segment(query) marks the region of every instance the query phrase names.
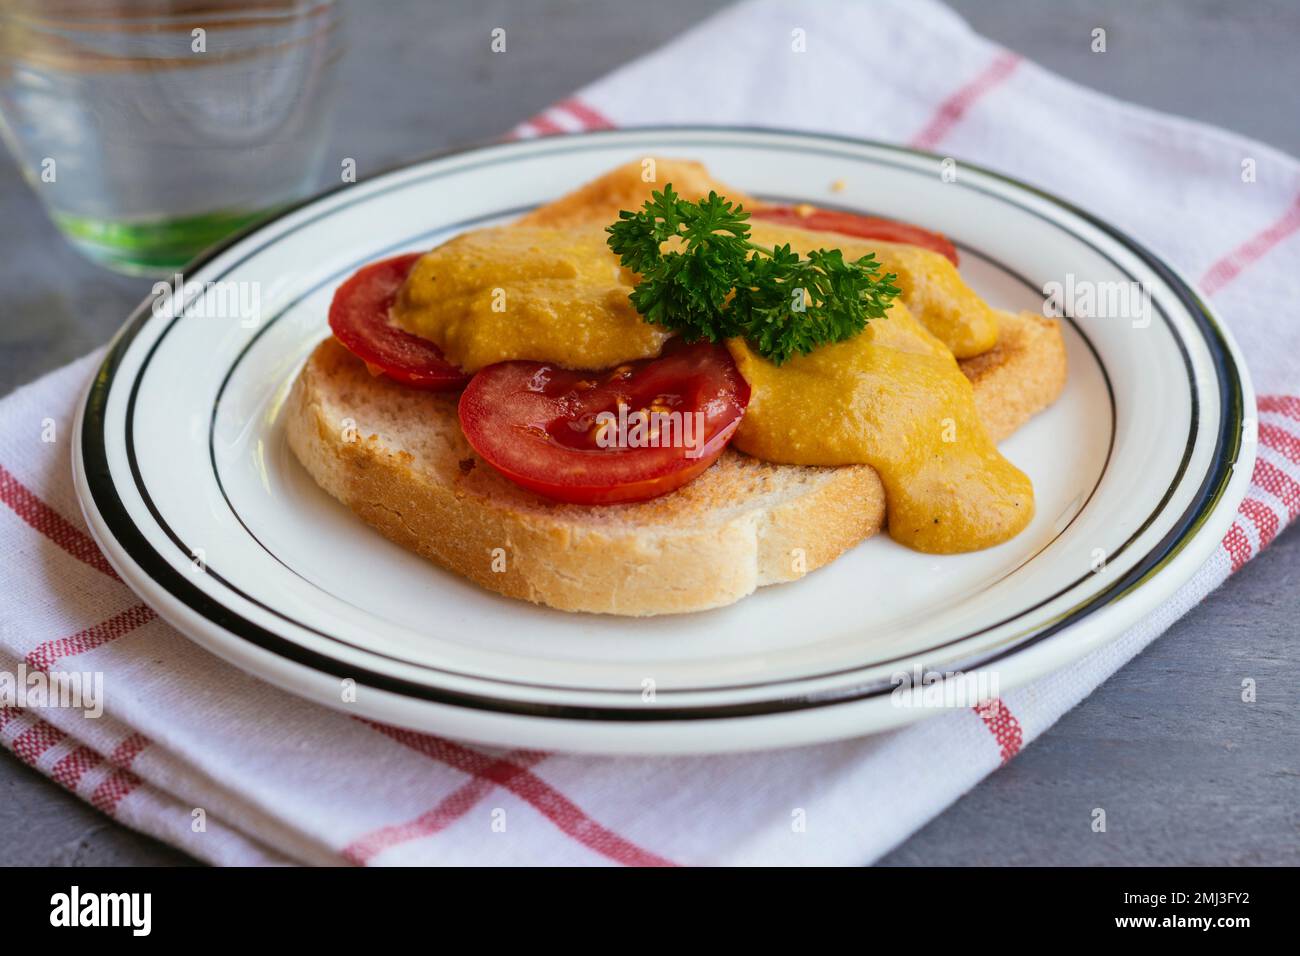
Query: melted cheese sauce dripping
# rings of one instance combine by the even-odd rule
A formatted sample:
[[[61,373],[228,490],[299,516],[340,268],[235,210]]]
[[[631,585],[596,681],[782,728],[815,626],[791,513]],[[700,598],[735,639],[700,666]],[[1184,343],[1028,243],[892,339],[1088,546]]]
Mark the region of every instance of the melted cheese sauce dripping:
[[[886,492],[889,535],[915,550],[933,553],[956,553],[984,548],[1007,540],[1026,527],[1035,512],[1031,481],[1000,454],[976,415],[972,387],[949,350],[918,323],[900,302],[888,311],[888,319],[872,321],[863,333],[845,342],[824,346],[805,356],[798,354],[779,367],[753,352],[742,339],[729,340],[728,347],[752,390],[750,402],[732,446],[758,458],[779,463],[829,466],[866,463],[878,471]]]

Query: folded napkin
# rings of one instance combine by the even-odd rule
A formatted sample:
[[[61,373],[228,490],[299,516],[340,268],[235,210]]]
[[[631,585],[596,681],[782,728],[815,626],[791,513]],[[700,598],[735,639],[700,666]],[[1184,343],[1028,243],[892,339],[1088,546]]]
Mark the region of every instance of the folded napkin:
[[[597,758],[482,748],[356,719],[298,700],[219,661],[164,624],[120,582],[87,535],[69,481],[69,439],[74,406],[99,357],[88,357],[13,394],[0,405],[0,533],[7,565],[1,592],[0,673],[84,672],[102,676],[106,710],[98,717],[65,707],[0,708],[0,741],[22,759],[119,821],[215,863],[862,864],[880,857],[1021,749],[1271,540],[1300,507],[1300,328],[1290,316],[1300,296],[1300,164],[1271,148],[1216,129],[1138,108],[1080,88],[981,38],[947,8],[929,0],[797,4],[761,0],[736,6],[525,123],[515,135],[534,136],[618,125],[709,123],[790,127],[908,143],[991,166],[1063,195],[1119,225],[1198,280],[1245,349],[1259,393],[1259,460],[1249,497],[1218,552],[1166,605],[1096,654],[978,710],[956,711],[866,739],[782,751],[698,759]]]

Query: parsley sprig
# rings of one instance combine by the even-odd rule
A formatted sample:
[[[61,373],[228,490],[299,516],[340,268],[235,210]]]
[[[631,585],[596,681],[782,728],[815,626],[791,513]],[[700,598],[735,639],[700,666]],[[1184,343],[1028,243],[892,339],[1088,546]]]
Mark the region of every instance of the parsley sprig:
[[[749,212],[714,192],[695,202],[684,200],[667,184],[662,192],[656,190],[640,211],[621,211],[619,221],[607,227],[609,247],[620,257],[620,263],[641,276],[629,299],[646,321],[673,329],[691,341],[744,337],[759,353],[779,365],[796,352],[807,354],[821,344],[843,341],[862,331],[869,320],[883,317],[900,290],[893,285],[895,274],[882,274],[873,254],[847,262],[839,250],[818,249],[803,257],[787,244],[770,249],[750,241]]]

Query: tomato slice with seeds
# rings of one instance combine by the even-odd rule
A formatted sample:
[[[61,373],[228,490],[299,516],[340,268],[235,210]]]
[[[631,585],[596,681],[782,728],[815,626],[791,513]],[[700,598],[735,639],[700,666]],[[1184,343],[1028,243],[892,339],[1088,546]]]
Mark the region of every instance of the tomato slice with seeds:
[[[434,343],[392,325],[389,319],[389,311],[397,294],[415,262],[422,256],[419,252],[382,260],[361,268],[336,290],[329,311],[329,325],[336,338],[355,355],[375,370],[407,386],[428,390],[455,390],[464,386],[470,377],[446,359]]]
[[[751,211],[751,218],[810,230],[832,232],[850,236],[918,246],[937,252],[950,260],[954,265],[958,265],[958,253],[952,242],[945,236],[908,223],[883,218],[833,210],[786,207],[772,207]]]
[[[609,504],[648,500],[674,490],[699,475],[717,459],[737,429],[749,400],[749,388],[724,346],[710,343],[685,344],[674,338],[659,358],[632,362],[604,372],[579,372],[544,363],[516,361],[492,365],[479,371],[462,394],[458,408],[462,430],[473,449],[505,478],[549,498],[578,504]]]

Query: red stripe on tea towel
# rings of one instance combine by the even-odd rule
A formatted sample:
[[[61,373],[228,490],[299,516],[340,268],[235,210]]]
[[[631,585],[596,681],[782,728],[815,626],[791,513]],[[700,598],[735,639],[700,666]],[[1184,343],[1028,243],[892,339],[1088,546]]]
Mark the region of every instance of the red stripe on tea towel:
[[[672,866],[672,862],[640,847],[605,827],[590,817],[576,804],[530,770],[503,758],[495,758],[441,738],[376,722],[367,722],[370,726],[403,745],[465,773],[489,780],[522,798],[576,842],[616,862],[631,866]]]
[[[30,765],[34,765],[44,753],[67,737],[66,733],[43,720],[38,719],[36,723],[15,737],[11,745],[14,754],[21,760]]]
[[[1254,235],[1210,266],[1201,279],[1200,286],[1206,294],[1213,295],[1234,280],[1251,265],[1300,228],[1300,196],[1297,196],[1278,219]]]
[[[137,604],[107,619],[68,636],[43,642],[27,655],[26,662],[28,667],[36,670],[47,671],[61,658],[83,653],[108,643],[133,631],[154,619],[158,615],[145,604]]]
[[[0,500],[12,509],[17,516],[71,555],[116,580],[118,576],[91,538],[48,505],[22,483],[4,466],[0,464]]]
[[[978,705],[974,709],[994,738],[999,747],[1002,763],[1005,764],[1019,752],[1023,745],[1023,730],[1019,721],[999,697]]]
[[[555,108],[563,110],[576,118],[582,125],[585,130],[595,130],[616,129],[616,123],[576,97],[571,97],[556,104]]]
[[[342,850],[342,854],[348,861],[358,865],[366,865],[377,855],[395,846],[438,833],[463,817],[499,785],[494,779],[496,772],[490,769],[481,776],[474,776],[425,813],[408,822],[384,827],[372,831],[355,840]],[[515,766],[530,768],[545,759],[547,755],[539,752],[515,751],[499,761],[506,767]]]
[[[1022,61],[1021,57],[1009,51],[1003,51],[980,73],[940,104],[930,120],[911,141],[910,145],[918,149],[931,150],[940,143],[965,116],[973,104],[1012,75]]]
[[[134,760],[152,742],[145,736],[137,732],[132,734],[119,743],[107,759],[116,769],[98,785],[90,798],[91,804],[110,816],[115,814],[117,808],[123,799],[141,785],[142,781],[130,768]]]
[[[102,757],[90,747],[82,745],[73,750],[58,761],[51,769],[50,778],[71,791],[75,791],[85,773],[102,762]]]

